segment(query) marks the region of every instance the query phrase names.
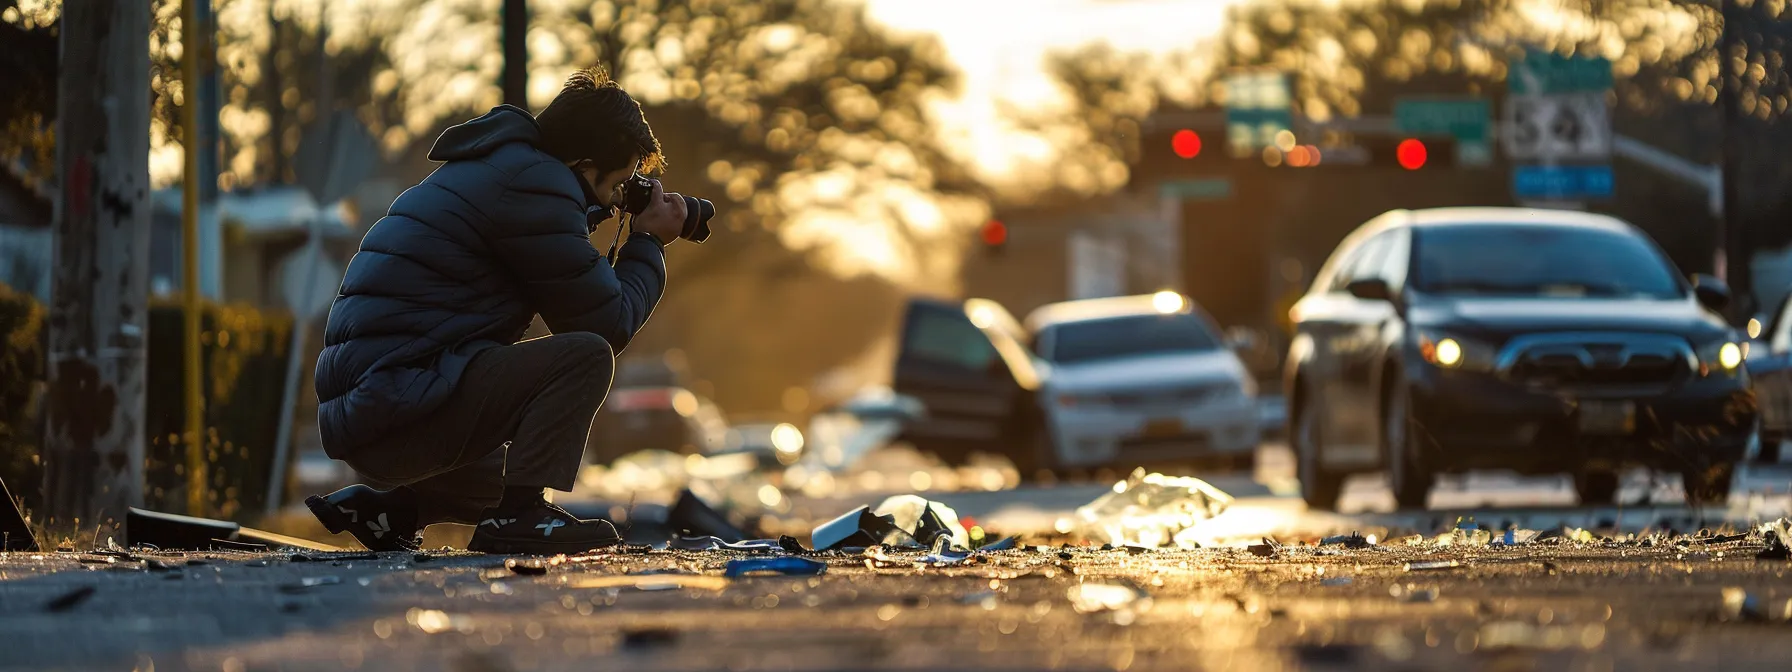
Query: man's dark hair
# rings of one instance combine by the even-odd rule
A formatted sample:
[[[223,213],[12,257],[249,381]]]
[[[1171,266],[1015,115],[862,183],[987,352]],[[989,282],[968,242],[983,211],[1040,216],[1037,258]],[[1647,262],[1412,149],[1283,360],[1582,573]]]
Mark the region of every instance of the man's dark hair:
[[[571,75],[556,98],[536,116],[547,152],[566,163],[591,160],[602,173],[630,167],[627,162],[637,154],[643,159],[639,169],[642,173],[653,173],[666,167],[663,154],[638,102],[630,96],[600,66],[581,70]]]

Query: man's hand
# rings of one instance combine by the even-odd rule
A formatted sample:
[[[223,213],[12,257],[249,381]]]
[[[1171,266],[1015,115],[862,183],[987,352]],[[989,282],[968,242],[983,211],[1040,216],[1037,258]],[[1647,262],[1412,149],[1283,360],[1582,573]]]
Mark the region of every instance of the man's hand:
[[[676,239],[682,233],[686,210],[685,201],[680,194],[663,192],[663,188],[659,180],[651,180],[653,186],[650,204],[645,211],[633,218],[632,226],[635,231],[647,232],[655,237],[664,246]]]

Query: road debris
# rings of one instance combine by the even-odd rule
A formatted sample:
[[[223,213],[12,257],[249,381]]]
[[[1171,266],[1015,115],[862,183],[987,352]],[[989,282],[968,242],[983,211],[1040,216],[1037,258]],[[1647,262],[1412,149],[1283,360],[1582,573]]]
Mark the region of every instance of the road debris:
[[[1447,560],[1445,561],[1409,562],[1404,564],[1404,571],[1410,572],[1419,571],[1433,571],[1457,568],[1463,566],[1462,562],[1455,560]]]
[[[1112,491],[1077,509],[1071,520],[1071,528],[1085,539],[1115,545],[1128,545],[1155,548],[1171,547],[1189,549],[1201,547],[1194,535],[1196,525],[1219,515],[1231,505],[1233,498],[1202,480],[1190,477],[1172,477],[1139,468],[1125,480],[1115,484]]]
[[[756,558],[731,560],[727,564],[723,575],[729,578],[738,578],[761,574],[794,576],[817,575],[825,573],[827,567],[826,563],[794,556],[786,556],[774,558]]]
[[[879,517],[888,516],[897,529],[905,531],[915,542],[924,547],[933,547],[941,536],[949,539],[952,547],[969,549],[971,543],[968,531],[960,522],[956,511],[942,504],[914,495],[898,495],[886,499],[872,511]]]

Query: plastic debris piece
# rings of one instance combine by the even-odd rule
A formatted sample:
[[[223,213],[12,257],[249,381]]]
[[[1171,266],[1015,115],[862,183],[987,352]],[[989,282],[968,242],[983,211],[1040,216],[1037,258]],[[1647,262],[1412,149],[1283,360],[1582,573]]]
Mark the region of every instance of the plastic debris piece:
[[[1200,547],[1190,532],[1197,524],[1217,516],[1232,504],[1233,498],[1202,480],[1189,477],[1172,477],[1159,473],[1149,473],[1141,467],[1135,470],[1126,480],[1116,483],[1111,492],[1078,509],[1073,516],[1073,528],[1085,539],[1116,545],[1128,545],[1155,548],[1171,547],[1188,548]]]
[[[1438,570],[1451,569],[1463,566],[1462,562],[1455,560],[1449,560],[1445,561],[1410,562],[1404,564],[1404,571],[1433,571]]]
[[[812,542],[816,550],[831,550],[846,547],[868,547],[880,545],[893,534],[905,534],[896,525],[893,516],[881,516],[874,514],[869,506],[861,506],[815,528],[812,534]]]
[[[681,550],[713,550],[758,551],[784,551],[781,541],[769,539],[728,542],[714,536],[692,537],[674,536],[669,543],[670,548]]]
[[[44,610],[55,613],[68,611],[86,601],[96,593],[96,586],[86,585],[74,589],[59,596],[44,605]]]
[[[964,564],[973,564],[977,561],[978,555],[970,551],[954,550],[937,550],[932,553],[919,559],[916,563],[931,566],[948,566]]]
[[[1000,551],[1013,550],[1018,547],[1019,536],[1010,536],[982,546],[976,550],[983,551]]]
[[[970,544],[969,532],[960,522],[956,511],[942,504],[914,495],[900,495],[887,498],[873,510],[874,515],[890,517],[894,525],[921,546],[932,547],[941,536],[950,538],[952,547],[969,548]],[[890,544],[900,543],[900,539],[886,537],[883,543]]]
[[[755,558],[731,560],[727,563],[724,575],[729,578],[738,578],[760,573],[794,576],[804,576],[824,574],[827,568],[826,563],[794,556],[785,556],[773,558]]]
[[[1370,547],[1372,544],[1369,540],[1358,533],[1354,531],[1347,535],[1338,535],[1321,539],[1319,546],[1340,545],[1350,549],[1361,549]]]
[[[1252,554],[1261,557],[1274,557],[1281,549],[1281,545],[1271,539],[1264,537],[1261,544],[1255,544],[1248,546],[1246,550]]]
[[[681,490],[674,504],[667,512],[666,525],[672,532],[697,537],[709,536],[731,543],[747,539],[753,536],[734,524],[724,515],[697,497],[689,488]]]

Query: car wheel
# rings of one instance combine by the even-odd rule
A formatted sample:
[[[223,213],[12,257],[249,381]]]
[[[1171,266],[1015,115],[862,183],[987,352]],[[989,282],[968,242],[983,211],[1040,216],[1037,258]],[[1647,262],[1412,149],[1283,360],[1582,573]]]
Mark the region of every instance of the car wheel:
[[[1316,403],[1302,398],[1296,406],[1294,426],[1290,436],[1297,463],[1297,476],[1301,484],[1302,496],[1309,508],[1330,511],[1336,509],[1343,481],[1343,476],[1328,472],[1320,462],[1321,434]]]
[[[1397,383],[1389,391],[1383,401],[1384,428],[1382,433],[1383,453],[1388,478],[1398,509],[1425,509],[1435,476],[1424,468],[1415,448],[1410,419],[1410,396],[1404,386]]]
[[[1720,505],[1724,504],[1731,490],[1736,465],[1729,463],[1724,463],[1710,466],[1702,470],[1686,471],[1682,475],[1687,504],[1693,506]]]
[[[1763,430],[1758,433],[1759,449],[1756,460],[1760,464],[1773,464],[1781,461],[1783,445],[1787,437],[1781,432]]]
[[[1619,487],[1619,476],[1616,472],[1608,470],[1588,470],[1579,472],[1573,475],[1573,484],[1580,503],[1585,506],[1606,505],[1615,503]]]

